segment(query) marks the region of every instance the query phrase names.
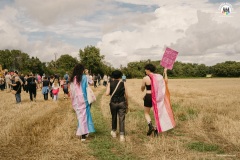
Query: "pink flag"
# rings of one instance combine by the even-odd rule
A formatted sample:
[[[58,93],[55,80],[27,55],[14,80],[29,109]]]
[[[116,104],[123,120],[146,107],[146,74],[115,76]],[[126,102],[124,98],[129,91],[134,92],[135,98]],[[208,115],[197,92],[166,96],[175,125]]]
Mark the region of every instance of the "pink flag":
[[[173,49],[167,47],[163,56],[162,61],[161,59],[160,65],[164,67],[165,68],[172,70],[173,66],[174,63],[178,54],[178,52],[174,50],[171,50]]]

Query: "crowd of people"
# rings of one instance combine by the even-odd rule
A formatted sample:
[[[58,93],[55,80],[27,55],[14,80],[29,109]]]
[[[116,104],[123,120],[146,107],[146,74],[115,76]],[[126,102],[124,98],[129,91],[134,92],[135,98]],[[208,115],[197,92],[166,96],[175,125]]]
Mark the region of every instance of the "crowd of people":
[[[16,70],[12,75],[8,71],[4,77],[0,77],[1,90],[6,89],[7,92],[14,92],[16,99],[16,103],[21,103],[21,92],[22,90],[29,94],[30,101],[36,101],[37,89],[41,89],[44,100],[48,100],[48,94],[55,101],[57,101],[59,97],[58,95],[61,87],[63,89],[64,95],[64,99],[70,97],[73,108],[76,113],[78,124],[76,135],[81,137],[81,141],[85,141],[89,133],[95,132],[94,124],[91,114],[91,105],[88,99],[87,88],[91,85],[96,88],[100,85],[103,80],[102,85],[106,87],[106,95],[111,96],[109,105],[112,119],[112,126],[110,134],[113,138],[117,138],[117,126],[119,126],[119,137],[121,142],[125,142],[125,117],[128,111],[128,91],[126,83],[126,76],[121,71],[117,70],[112,72],[111,76],[104,75],[102,79],[100,74],[96,74],[90,75],[87,69],[81,64],[77,64],[74,68],[70,76],[66,73],[62,78],[57,75],[47,76],[43,75],[42,77],[38,74],[35,75],[31,73],[25,76],[21,73],[20,77]],[[141,92],[146,90],[146,94],[143,99],[144,113],[148,126],[147,136],[154,134],[155,137],[160,132],[173,128],[175,124],[170,104],[170,99],[164,95],[168,93],[167,84],[167,69],[164,69],[164,79],[162,75],[154,73],[156,67],[151,64],[147,64],[145,67],[146,76],[142,79]],[[151,108],[154,112],[155,124],[154,126],[150,116]],[[162,113],[162,110],[167,110],[169,113]],[[159,115],[163,116],[160,119]]]
[[[21,93],[25,92],[29,94],[30,100],[31,101],[36,101],[37,94],[37,90],[41,90],[43,95],[44,100],[48,100],[48,94],[55,101],[57,101],[60,88],[62,88],[64,93],[64,99],[69,97],[68,88],[69,76],[67,72],[66,73],[63,78],[59,77],[57,74],[49,76],[45,76],[44,73],[41,77],[39,74],[35,74],[31,73],[25,75],[21,74],[19,74],[17,70],[13,72],[5,72],[3,76],[0,77],[0,85],[1,91],[11,92],[15,95],[17,104],[21,104]]]

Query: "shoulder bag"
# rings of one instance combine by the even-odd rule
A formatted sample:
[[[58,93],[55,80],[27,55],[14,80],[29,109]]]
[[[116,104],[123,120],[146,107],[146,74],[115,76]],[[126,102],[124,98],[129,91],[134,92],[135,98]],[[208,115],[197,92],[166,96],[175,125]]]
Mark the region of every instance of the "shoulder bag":
[[[96,101],[96,95],[95,97],[94,93],[89,85],[88,85],[86,89],[87,93],[87,97],[88,101],[89,104],[94,103],[92,102]]]

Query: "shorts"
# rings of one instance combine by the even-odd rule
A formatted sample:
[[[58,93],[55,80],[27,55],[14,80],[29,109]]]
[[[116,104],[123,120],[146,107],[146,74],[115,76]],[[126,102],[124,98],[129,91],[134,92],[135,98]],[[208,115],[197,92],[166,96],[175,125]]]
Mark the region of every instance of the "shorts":
[[[144,97],[144,106],[147,107],[151,108],[152,106],[152,95],[150,94],[146,94]]]

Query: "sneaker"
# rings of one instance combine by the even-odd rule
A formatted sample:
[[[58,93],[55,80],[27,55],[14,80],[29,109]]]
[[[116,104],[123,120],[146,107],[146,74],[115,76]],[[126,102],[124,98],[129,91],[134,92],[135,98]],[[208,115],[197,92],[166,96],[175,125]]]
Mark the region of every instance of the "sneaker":
[[[114,138],[116,138],[116,131],[111,131],[111,136]]]
[[[85,139],[83,138],[81,138],[81,142],[82,142],[86,141],[86,137]]]
[[[125,138],[124,135],[120,135],[120,142],[125,142]]]
[[[86,135],[82,135],[81,138],[81,142],[87,141],[86,140]]]

